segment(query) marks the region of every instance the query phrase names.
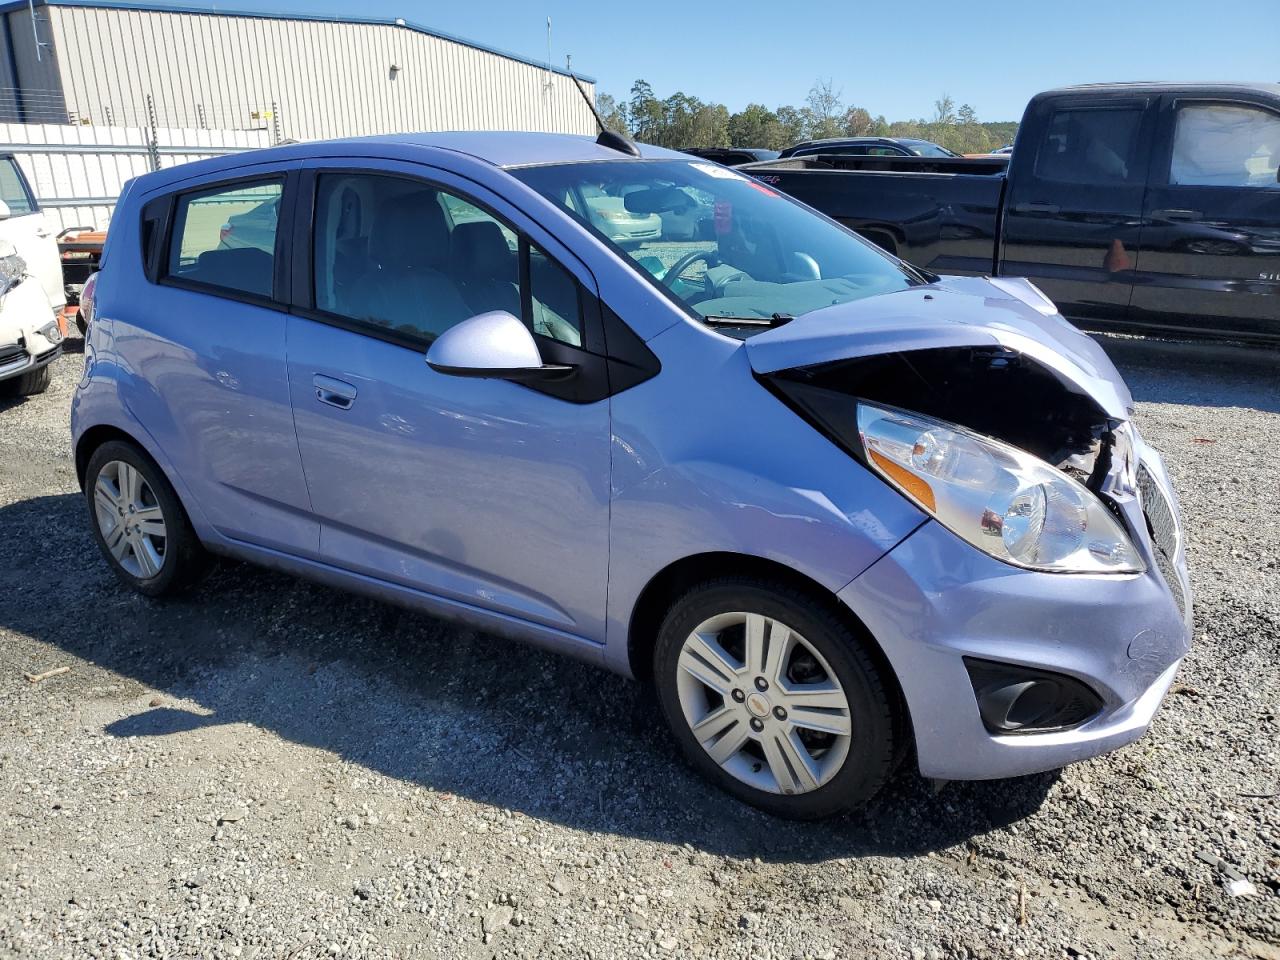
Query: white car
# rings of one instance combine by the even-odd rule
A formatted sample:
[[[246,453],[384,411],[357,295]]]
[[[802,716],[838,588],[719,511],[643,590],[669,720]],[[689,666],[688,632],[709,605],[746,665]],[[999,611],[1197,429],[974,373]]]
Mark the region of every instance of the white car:
[[[656,214],[636,213],[626,209],[624,196],[610,195],[593,183],[582,187],[582,200],[591,223],[611,240],[623,247],[635,246],[645,241],[660,239],[662,234],[662,218]]]
[[[48,365],[60,353],[64,330],[57,316],[66,303],[58,246],[23,174],[12,156],[0,154],[0,395],[24,395],[42,392],[48,385],[50,376]]]

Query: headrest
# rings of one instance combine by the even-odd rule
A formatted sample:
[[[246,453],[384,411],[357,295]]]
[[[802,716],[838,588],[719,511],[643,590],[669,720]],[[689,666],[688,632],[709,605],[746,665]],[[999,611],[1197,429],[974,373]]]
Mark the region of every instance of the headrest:
[[[503,280],[514,283],[518,281],[515,258],[499,225],[491,220],[455,224],[452,237],[452,260],[455,271],[465,277]]]
[[[448,261],[449,231],[435,191],[423,189],[383,201],[377,208],[369,237],[369,258],[380,269],[406,270],[441,267]]]

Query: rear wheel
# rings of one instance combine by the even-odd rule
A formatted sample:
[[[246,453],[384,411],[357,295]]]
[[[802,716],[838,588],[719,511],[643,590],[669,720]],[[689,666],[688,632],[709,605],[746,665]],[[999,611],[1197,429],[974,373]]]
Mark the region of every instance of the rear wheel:
[[[674,604],[661,627],[654,654],[655,680],[660,703],[674,734],[694,766],[729,793],[774,815],[797,819],[816,819],[861,806],[880,788],[892,770],[897,750],[892,704],[883,678],[862,641],[828,605],[787,586],[752,580],[725,579],[694,588]]]
[[[158,596],[178,592],[194,583],[207,568],[207,558],[171,485],[149,457],[133,444],[122,441],[108,441],[92,453],[86,470],[85,491],[94,534],[104,557],[122,582],[147,596]]]

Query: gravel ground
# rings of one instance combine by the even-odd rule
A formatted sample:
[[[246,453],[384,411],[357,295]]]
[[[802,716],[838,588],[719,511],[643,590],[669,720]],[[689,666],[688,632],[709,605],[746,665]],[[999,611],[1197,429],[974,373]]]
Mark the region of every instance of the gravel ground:
[[[122,592],[93,548],[70,457],[66,418],[81,357],[59,359],[49,393],[0,408],[0,540],[6,575],[0,598],[0,955],[31,957],[706,957],[1257,957],[1280,960],[1280,607],[1279,592],[1280,356],[1113,339],[1108,341],[1138,397],[1140,428],[1166,455],[1187,515],[1199,624],[1186,670],[1146,739],[1119,753],[1051,775],[934,789],[907,770],[864,815],[817,825],[781,824],[720,796],[678,762],[653,705],[636,685],[566,660],[257,569],[224,563],[192,597],[159,604]],[[71,671],[33,685],[22,674],[64,666]]]

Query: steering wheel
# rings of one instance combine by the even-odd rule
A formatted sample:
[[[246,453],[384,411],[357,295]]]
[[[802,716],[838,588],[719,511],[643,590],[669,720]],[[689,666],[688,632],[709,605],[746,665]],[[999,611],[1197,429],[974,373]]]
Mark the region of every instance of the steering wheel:
[[[663,274],[662,283],[669,288],[673,287],[675,280],[692,264],[701,260],[707,263],[708,268],[716,266],[719,262],[719,256],[713,251],[693,251],[681,257]]]

